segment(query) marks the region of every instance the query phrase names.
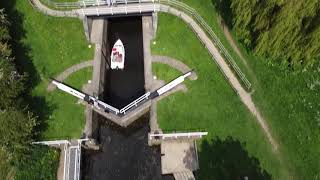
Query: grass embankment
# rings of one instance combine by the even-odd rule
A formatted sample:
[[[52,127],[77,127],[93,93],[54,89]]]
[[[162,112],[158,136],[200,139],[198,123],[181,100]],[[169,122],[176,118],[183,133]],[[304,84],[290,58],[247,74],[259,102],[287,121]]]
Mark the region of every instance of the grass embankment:
[[[93,58],[93,49],[89,49],[84,35],[82,22],[77,19],[65,18],[56,18],[43,15],[32,8],[28,1],[24,0],[16,0],[15,7],[21,16],[16,18],[20,20],[22,25],[17,31],[17,37],[21,44],[20,51],[16,56],[21,68],[30,74],[30,82],[32,90],[32,96],[31,105],[41,121],[42,135],[45,138],[61,138],[68,137],[79,138],[83,127],[84,121],[83,107],[79,105],[75,105],[75,100],[65,94],[59,92],[47,93],[46,88],[50,77],[54,77],[68,68],[73,65]],[[90,70],[85,71],[81,71],[70,78],[67,82],[76,87],[81,88],[81,84],[85,83],[90,76]]]
[[[266,59],[256,57],[249,52],[239,43],[237,45],[241,49],[249,67],[243,66],[239,58],[235,58],[240,67],[246,72],[253,72],[250,79],[256,79],[252,81],[254,92],[253,97],[256,104],[264,117],[268,122],[273,134],[279,141],[281,154],[291,173],[294,179],[316,179],[320,177],[320,163],[319,159],[320,149],[320,74],[320,67],[302,72],[289,72],[286,68],[278,65],[274,65]],[[229,50],[231,46],[227,43],[222,30],[217,21],[217,15],[212,5],[211,0],[194,1],[190,0],[182,0],[197,10],[204,18],[216,33]],[[237,39],[233,32],[234,39]]]
[[[242,103],[211,58],[207,51],[202,45],[193,32],[186,24],[176,17],[164,14],[159,14],[158,30],[156,40],[156,44],[152,46],[153,54],[157,54],[169,56],[180,60],[196,71],[198,78],[196,81],[185,81],[189,91],[186,94],[179,92],[163,100],[158,103],[158,118],[161,128],[165,130],[173,130],[171,129],[186,130],[204,129],[209,132],[209,136],[202,140],[199,146],[200,161],[201,165],[200,174],[200,179],[223,178],[231,178],[231,171],[236,172],[238,171],[244,174],[251,174],[259,168],[261,162],[262,169],[266,169],[267,173],[276,179],[287,179],[284,169],[272,152],[271,147],[264,135],[261,129],[253,117]],[[171,80],[176,77],[179,73],[168,66],[155,63],[153,63],[153,70],[159,79]],[[254,178],[263,177],[267,179],[268,175],[261,173]],[[221,157],[229,162],[224,164],[217,160]],[[223,175],[215,173],[222,169],[227,172]],[[238,167],[237,161],[243,161],[242,166]],[[211,152],[214,148],[222,150],[218,152]],[[260,160],[247,160],[255,157]],[[247,158],[240,158],[244,154],[246,154]],[[249,169],[253,166],[255,170]],[[234,179],[239,178],[237,175]]]

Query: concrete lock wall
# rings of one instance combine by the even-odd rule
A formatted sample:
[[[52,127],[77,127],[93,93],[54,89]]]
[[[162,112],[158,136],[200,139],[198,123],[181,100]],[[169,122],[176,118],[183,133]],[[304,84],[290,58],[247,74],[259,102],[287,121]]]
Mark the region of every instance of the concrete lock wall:
[[[106,72],[109,68],[110,58],[108,55],[109,54],[107,46],[107,41],[108,23],[107,19],[99,18],[84,18],[84,24],[90,24],[86,32],[89,33],[89,38],[91,43],[95,45],[93,72],[91,87],[88,93],[99,98],[99,99],[103,99],[104,97],[105,78]],[[94,138],[98,136],[98,122],[99,114],[96,112],[88,105],[86,109],[86,124],[85,128],[84,135],[89,138]]]
[[[106,74],[110,69],[110,53],[107,41],[108,33],[108,21],[105,19],[103,22],[102,39],[101,52],[100,74],[99,85],[98,89],[99,87],[98,95],[99,99],[104,99],[104,89],[106,81]]]
[[[98,83],[95,84],[95,91],[93,92],[95,96],[96,96],[100,99],[104,99],[104,91],[106,80],[105,76],[106,78],[107,71],[111,70],[110,69],[110,58],[109,54],[110,54],[108,45],[107,41],[108,35],[108,20],[106,19],[99,19],[98,21],[97,19],[99,25],[97,30],[98,34],[96,46],[98,46],[101,48],[97,49],[96,48],[95,56],[96,66],[94,69],[94,74],[98,75],[100,76],[93,80]],[[98,130],[99,122],[98,122],[101,117],[97,112],[93,111],[92,118],[92,130],[93,128],[92,135],[93,137],[97,137],[99,133]]]
[[[144,69],[145,87],[146,91],[151,91],[152,83],[152,64],[151,59],[152,59],[151,55],[150,42],[153,37],[153,27],[152,16],[143,16],[142,19],[143,40],[143,45],[144,51],[143,49],[144,57]]]
[[[96,44],[95,45],[94,65],[93,70],[93,81],[92,85],[93,95],[98,97],[99,99],[103,99],[105,80],[106,73],[109,69],[110,60],[109,51],[107,40],[108,34],[108,20],[106,19],[93,19],[91,34],[91,42]]]
[[[92,18],[89,18],[86,16],[83,17],[83,22],[84,32],[87,40],[90,42],[90,38],[92,27]]]

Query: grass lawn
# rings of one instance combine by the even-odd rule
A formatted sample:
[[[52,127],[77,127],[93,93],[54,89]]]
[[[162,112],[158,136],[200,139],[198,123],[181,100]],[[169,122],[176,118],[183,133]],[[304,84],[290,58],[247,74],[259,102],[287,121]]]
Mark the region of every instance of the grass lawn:
[[[83,104],[79,104],[78,99],[68,94],[57,89],[55,91],[48,93],[46,90],[48,83],[43,83],[34,90],[34,95],[38,96],[45,95],[45,101],[47,102],[49,109],[51,109],[50,113],[51,115],[45,120],[46,130],[43,135],[43,139],[52,139],[75,138],[79,138],[83,130],[85,122],[85,112],[84,114],[85,107]],[[68,77],[65,83],[77,89],[81,90],[83,85],[88,82],[87,81],[92,79],[92,68],[86,68],[75,73]]]
[[[200,163],[200,179],[210,179],[214,177],[218,179],[229,178],[236,179],[240,177],[231,177],[227,174],[223,175],[219,174],[215,174],[215,167],[223,167],[223,164],[215,164],[218,157],[228,158],[234,156],[235,158],[228,161],[232,167],[225,167],[225,170],[231,170],[244,172],[248,174],[253,174],[260,167],[265,170],[265,174],[258,170],[258,175],[249,177],[262,177],[267,180],[270,175],[275,179],[287,179],[287,175],[285,169],[271,151],[271,147],[254,118],[242,103],[211,58],[207,51],[196,37],[192,31],[182,20],[167,14],[159,14],[158,30],[156,40],[156,44],[152,46],[152,53],[169,56],[180,60],[196,71],[198,78],[196,81],[185,81],[189,91],[185,94],[181,92],[175,94],[163,100],[158,103],[158,118],[161,128],[165,130],[190,130],[201,129],[209,132],[209,136],[202,140],[199,145]],[[153,71],[159,78],[167,81],[171,80],[181,73],[165,65],[153,63]],[[236,158],[244,157],[237,160],[243,162],[247,162],[241,167],[233,168],[238,163]],[[215,152],[211,153],[213,149],[223,149],[219,152]],[[250,171],[250,167],[254,167]]]
[[[295,179],[318,179],[320,176],[320,161],[319,161],[320,147],[320,67],[317,67],[312,70],[301,72],[289,72],[285,67],[281,67],[270,62],[265,59],[256,57],[249,52],[238,42],[238,46],[242,51],[252,72],[250,79],[257,79],[252,81],[254,92],[253,97],[256,104],[271,128],[273,134],[278,140],[280,144],[281,155],[289,168],[291,176]],[[226,41],[221,29],[217,24],[217,15],[212,5],[211,0],[201,0],[197,1],[189,0],[182,0],[197,10],[206,20],[229,50],[230,46]],[[245,73],[249,71],[241,62],[238,58],[234,58]],[[234,33],[233,36],[237,39]]]
[[[64,18],[56,18],[44,15],[32,8],[29,2],[25,0],[17,0],[13,6],[15,10],[12,22],[16,22],[13,25],[16,30],[15,38],[16,44],[14,48],[16,58],[20,68],[23,71],[28,72],[32,95],[30,102],[32,108],[39,117],[41,123],[42,133],[42,137],[52,139],[57,138],[70,137],[79,138],[83,127],[84,121],[83,106],[75,104],[76,100],[69,96],[57,91],[49,94],[46,90],[49,78],[55,76],[71,66],[93,58],[93,49],[88,49],[88,43],[85,38],[82,22],[78,19]],[[91,70],[84,70],[71,76],[67,82],[76,87],[81,89],[81,85],[91,78]]]

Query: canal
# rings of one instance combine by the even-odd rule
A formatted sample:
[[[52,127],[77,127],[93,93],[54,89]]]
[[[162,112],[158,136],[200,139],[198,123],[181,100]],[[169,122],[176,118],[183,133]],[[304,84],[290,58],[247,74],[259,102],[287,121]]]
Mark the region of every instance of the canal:
[[[174,180],[173,176],[161,176],[161,155],[159,146],[150,147],[148,144],[149,120],[149,115],[146,114],[126,128],[119,127],[108,120],[101,116],[93,120],[98,122],[98,128],[93,130],[97,137],[95,138],[100,146],[100,150],[96,151],[83,149],[81,169],[81,176],[83,180]],[[120,37],[125,47],[125,66],[123,70],[109,70],[106,74],[106,83],[105,87],[104,101],[113,106],[120,109],[145,93],[144,84],[144,61],[143,52],[142,17],[120,17],[118,18],[112,18],[108,19],[108,47],[111,49],[115,41]]]
[[[100,123],[98,140],[101,145],[101,149],[98,151],[84,151],[85,162],[83,163],[82,172],[82,179],[87,180],[162,180],[173,180],[173,176],[161,176],[161,160],[160,147],[156,146],[150,147],[148,144],[148,135],[149,129],[148,122],[149,116],[143,116],[128,128],[122,128],[107,121],[101,119]]]
[[[105,98],[105,102],[119,109],[120,109],[134,100],[145,93],[144,84],[144,68],[143,45],[142,24],[142,20],[141,16],[136,16],[134,17],[128,17],[110,18],[108,21],[108,46],[110,49],[109,53],[115,42],[119,39],[123,42],[125,49],[125,64],[123,70],[111,70],[106,73]]]

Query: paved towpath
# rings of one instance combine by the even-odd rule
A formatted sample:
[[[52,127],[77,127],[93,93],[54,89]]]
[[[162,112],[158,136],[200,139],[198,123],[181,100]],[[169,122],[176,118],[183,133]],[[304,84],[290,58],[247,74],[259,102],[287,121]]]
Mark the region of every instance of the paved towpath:
[[[93,66],[93,61],[91,60],[89,61],[87,61],[74,65],[67,69],[56,77],[54,78],[58,81],[62,82],[73,73],[87,67]],[[51,91],[55,90],[56,86],[54,84],[50,83],[47,88],[47,91],[51,92]]]
[[[271,134],[270,130],[266,122],[252,100],[251,94],[246,91],[242,86],[237,78],[227,63],[218,49],[213,43],[212,41],[205,32],[195,20],[191,17],[185,13],[180,10],[174,8],[167,5],[159,4],[155,4],[154,7],[155,10],[171,14],[175,16],[179,17],[189,25],[198,37],[199,39],[204,45],[212,56],[214,61],[218,66],[229,82],[231,86],[236,92],[239,96],[241,100],[247,107],[252,114],[255,115],[257,121],[263,130],[268,139],[272,146],[275,152],[278,152],[278,144]],[[46,7],[38,0],[30,0],[35,6],[43,12],[49,15],[58,16],[63,16],[63,13],[54,10],[50,10]],[[108,11],[102,11],[108,8],[101,6],[94,8],[99,11],[99,15],[103,15],[102,12],[111,13]],[[72,17],[78,14],[74,12],[78,10],[74,10],[72,11],[66,11],[64,16]],[[151,3],[146,3],[144,4],[139,4],[139,8],[144,8],[144,6],[149,7]],[[119,6],[118,10],[122,9]],[[112,7],[115,9],[116,7]],[[85,10],[85,8],[81,10]]]

